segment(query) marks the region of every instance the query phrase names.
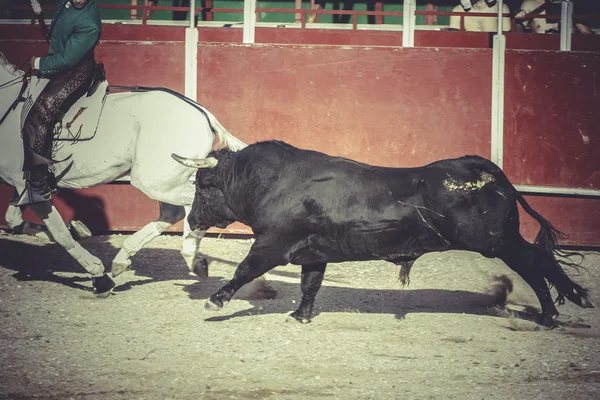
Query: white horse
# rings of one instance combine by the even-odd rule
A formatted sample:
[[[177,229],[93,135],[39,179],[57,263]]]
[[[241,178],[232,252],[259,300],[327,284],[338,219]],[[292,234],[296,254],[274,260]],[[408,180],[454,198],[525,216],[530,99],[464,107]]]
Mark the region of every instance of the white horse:
[[[235,151],[247,145],[231,135],[208,110],[163,91],[117,93],[106,96],[102,113],[92,140],[82,140],[61,145],[52,156],[56,160],[68,159],[54,165],[59,188],[86,188],[111,182],[128,175],[133,186],[160,203],[160,216],[126,239],[112,263],[112,276],[116,276],[130,267],[132,256],[171,225],[187,216],[193,203],[195,187],[190,181],[193,171],[171,159],[172,152],[191,158],[203,158],[209,153],[215,141]],[[50,201],[28,206],[44,222],[55,241],[67,250],[92,277],[92,281],[98,296],[104,297],[109,295],[105,289],[115,287],[112,279],[106,274],[102,262],[73,239],[60,215]],[[21,194],[25,187],[22,169],[24,155],[21,134],[23,102],[18,104],[15,110],[9,112],[0,126],[0,180],[15,188]],[[24,73],[8,62],[0,52],[0,119],[5,114],[19,94]],[[202,276],[206,270],[205,260],[195,257],[204,232],[192,232],[185,219],[181,253],[190,271]],[[5,215],[11,229],[22,223],[22,209],[10,205]],[[44,79],[32,77],[28,86],[40,90],[39,85],[45,85]]]

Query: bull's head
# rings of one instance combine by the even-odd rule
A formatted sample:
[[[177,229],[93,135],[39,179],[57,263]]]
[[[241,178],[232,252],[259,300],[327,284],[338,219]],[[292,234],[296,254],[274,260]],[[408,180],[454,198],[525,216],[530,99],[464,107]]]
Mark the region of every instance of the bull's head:
[[[214,168],[218,163],[218,159],[211,157],[200,159],[185,158],[174,153],[171,154],[172,158],[181,164],[185,166],[198,169],[203,168]]]
[[[200,229],[205,230],[212,226],[225,227],[232,222],[231,218],[224,218],[223,215],[227,215],[228,210],[225,202],[223,198],[223,194],[219,188],[213,186],[212,184],[216,170],[212,169],[218,164],[217,158],[211,157],[196,159],[183,157],[173,153],[172,158],[181,164],[188,167],[198,169],[204,169],[203,173],[199,171],[196,177],[196,188],[191,210],[187,218],[189,225],[192,230],[196,230]]]

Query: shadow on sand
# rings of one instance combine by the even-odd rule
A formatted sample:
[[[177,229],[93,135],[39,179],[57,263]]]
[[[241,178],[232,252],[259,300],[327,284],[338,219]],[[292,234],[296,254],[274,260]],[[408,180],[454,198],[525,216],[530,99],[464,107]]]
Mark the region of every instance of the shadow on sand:
[[[492,293],[480,293],[463,290],[430,289],[402,290],[399,284],[397,290],[382,290],[327,286],[328,279],[326,274],[325,282],[316,299],[314,317],[325,312],[339,312],[393,314],[400,319],[411,313],[453,313],[479,315],[506,316],[499,304],[497,295]],[[90,280],[81,267],[58,244],[52,243],[40,246],[27,244],[10,240],[0,240],[0,266],[16,271],[12,276],[18,281],[46,281],[85,291],[91,291]],[[126,280],[126,276],[116,277],[117,287],[114,293],[125,292],[134,287],[164,281],[194,279],[177,250],[147,248],[132,258],[133,266],[131,270],[136,278],[150,278]],[[284,271],[272,270],[271,275],[298,279],[297,284],[271,279],[268,284],[279,293],[274,300],[257,299],[235,296],[248,300],[252,308],[226,315],[227,307],[205,320],[212,323],[255,314],[276,314],[291,313],[289,297],[293,297],[297,305],[301,299],[299,269],[297,274]],[[210,276],[206,279],[188,284],[178,284],[192,300],[205,300],[226,283],[226,277]],[[81,244],[93,254],[99,257],[108,269],[118,250],[101,237],[82,239]],[[539,315],[539,311],[532,307],[521,307],[525,311],[511,311],[511,316],[534,321]],[[216,260],[232,266],[232,271],[238,263],[226,259],[207,257],[209,263]],[[55,273],[76,273],[78,276],[64,277]]]

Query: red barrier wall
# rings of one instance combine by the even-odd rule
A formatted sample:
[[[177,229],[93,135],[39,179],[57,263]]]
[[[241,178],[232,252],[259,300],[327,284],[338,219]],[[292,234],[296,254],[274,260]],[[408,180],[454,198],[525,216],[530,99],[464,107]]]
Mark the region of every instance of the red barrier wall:
[[[248,142],[276,138],[297,145],[378,165],[397,166],[417,166],[442,158],[471,154],[490,156],[491,84],[491,49],[435,48],[282,44],[248,45],[232,43],[203,42],[198,47],[198,101],[209,109],[229,131]],[[508,51],[506,61],[505,170],[514,183],[599,188],[598,133],[593,127],[599,124],[598,86],[599,54],[528,51]],[[110,84],[162,86],[182,92],[184,84],[184,28],[105,25],[96,58],[105,63]],[[57,205],[67,220],[76,215],[75,205],[91,202],[105,211],[82,219],[94,229],[132,230],[156,218],[159,207],[134,188],[119,184],[78,191],[80,197],[64,194],[78,201],[57,198]],[[557,227],[571,236],[563,244],[600,245],[600,200],[547,197],[528,197],[533,205]],[[0,26],[0,50],[17,64],[36,54],[44,54],[47,46],[36,38],[33,27],[20,27],[16,30]],[[257,39],[294,43],[309,34],[324,41],[353,40],[359,33],[311,31],[303,34],[299,29],[257,30]],[[241,29],[201,28],[200,39],[241,40]],[[463,35],[464,43],[485,46],[490,36],[446,32],[446,45],[453,45]],[[387,46],[401,37],[398,33],[368,34]],[[530,240],[537,230],[537,224],[524,217],[523,232]],[[4,205],[10,195],[7,187],[0,189],[0,200]],[[433,40],[436,33],[416,40]]]
[[[487,50],[441,49],[419,48],[414,49],[325,46],[236,46],[217,44],[199,45],[198,100],[219,117],[228,129],[249,142],[266,139],[281,138],[301,147],[316,149],[377,165],[410,166],[426,163],[440,158],[459,156],[468,153],[489,156],[490,94],[491,52]]]
[[[522,184],[585,188],[600,189],[600,135],[598,129],[600,125],[600,79],[600,53],[582,53],[527,51],[508,51],[506,56],[505,87],[504,151],[505,155],[504,170],[514,182]]]

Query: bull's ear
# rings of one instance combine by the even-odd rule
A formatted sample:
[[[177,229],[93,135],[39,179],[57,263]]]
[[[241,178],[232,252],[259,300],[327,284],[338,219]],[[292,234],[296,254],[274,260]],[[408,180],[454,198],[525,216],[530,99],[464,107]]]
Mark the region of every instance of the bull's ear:
[[[182,157],[172,152],[172,158],[183,165],[188,167],[200,169],[201,168],[214,168],[218,164],[218,160],[214,157],[210,157],[202,159],[194,159]]]

